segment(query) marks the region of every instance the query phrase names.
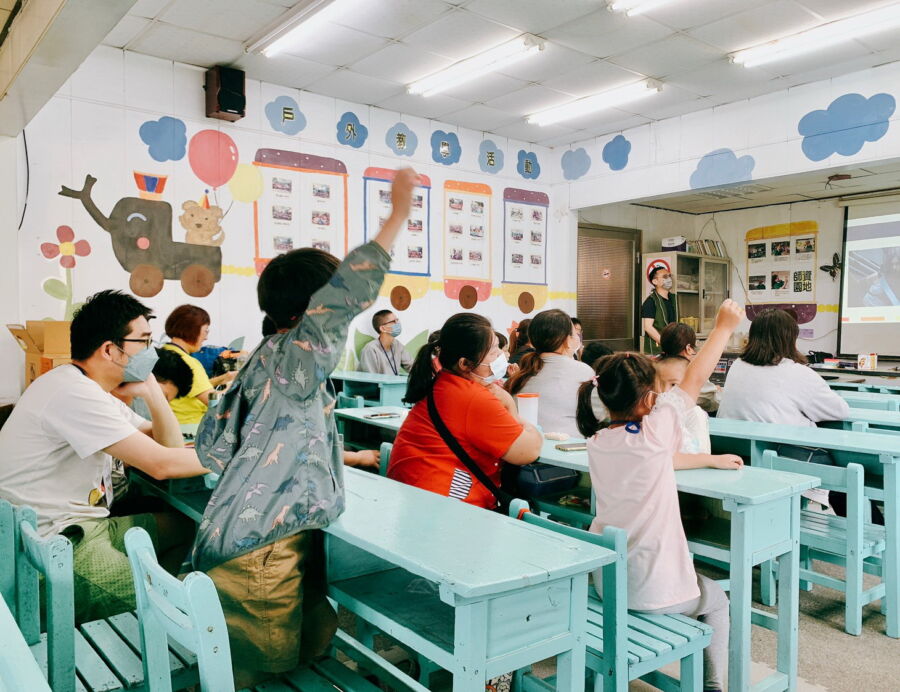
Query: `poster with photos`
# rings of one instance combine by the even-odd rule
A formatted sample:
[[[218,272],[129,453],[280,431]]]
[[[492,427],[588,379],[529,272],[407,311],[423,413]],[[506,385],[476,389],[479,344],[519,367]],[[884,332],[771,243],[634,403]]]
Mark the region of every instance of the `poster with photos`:
[[[746,233],[746,249],[748,302],[754,304],[815,303],[816,262],[818,238],[817,222],[805,221],[752,229]]]
[[[427,176],[420,175],[421,185],[416,187],[413,193],[410,214],[398,236],[391,251],[392,257],[390,273],[395,274],[426,276],[430,275],[430,208],[431,181]],[[371,167],[364,171],[364,230],[366,241],[375,236],[391,213],[391,186],[396,171],[390,169]]]
[[[547,237],[549,197],[544,193],[507,187],[504,191],[504,266],[503,279],[504,283],[537,284],[546,284],[547,270]]]
[[[491,191],[487,185],[447,180],[445,184],[443,204],[444,236],[444,277],[477,282],[491,282]]]
[[[303,247],[318,248],[342,258],[347,250],[347,221],[346,216],[347,176],[344,164],[334,159],[275,149],[259,149],[254,164],[259,167],[263,178],[263,192],[254,205],[255,256],[257,271],[270,259],[284,252]]]

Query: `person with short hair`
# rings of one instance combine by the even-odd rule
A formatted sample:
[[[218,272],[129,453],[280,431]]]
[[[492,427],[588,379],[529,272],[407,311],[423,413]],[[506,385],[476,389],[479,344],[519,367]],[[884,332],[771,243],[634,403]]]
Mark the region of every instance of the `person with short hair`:
[[[571,320],[574,326],[576,336],[578,340],[579,344],[574,353],[573,354],[573,358],[577,360],[581,360],[581,354],[584,348],[584,331],[582,322],[578,317],[572,316]]]
[[[149,532],[162,562],[174,574],[185,554],[191,523],[175,514],[164,513],[109,517],[113,498],[113,457],[157,479],[181,478],[206,474],[193,449],[185,449],[179,426],[151,369],[155,360],[150,325],[151,311],[132,296],[110,289],[91,296],[74,315],[70,329],[72,362],[55,368],[36,379],[24,392],[0,433],[0,496],[16,505],[30,505],[36,512],[40,536],[64,535],[72,542],[75,585],[75,617],[78,624],[136,608],[130,565],[124,549],[124,533],[132,526],[140,526]],[[153,421],[136,414],[112,393],[124,398],[139,397],[146,403]]]
[[[648,280],[654,287],[641,306],[641,316],[644,335],[643,346],[643,352],[654,356],[660,352],[659,344],[662,331],[667,325],[678,321],[677,296],[672,292],[673,282],[671,271],[663,266],[659,265],[653,267],[648,274]]]
[[[598,359],[607,355],[611,355],[614,351],[600,341],[592,341],[583,348],[581,355],[581,361],[593,367]]]
[[[662,331],[659,344],[660,350],[660,359],[658,367],[667,368],[673,365],[678,366],[674,359],[682,358],[688,363],[694,360],[698,352],[696,334],[693,328],[681,322],[668,324]],[[720,389],[715,384],[708,380],[701,388],[697,403],[700,408],[708,413],[714,413],[718,410],[719,404]]]
[[[394,312],[385,309],[376,312],[372,318],[372,325],[377,337],[365,345],[360,352],[360,370],[365,372],[397,375],[408,372],[412,364],[412,358],[398,338],[402,330],[399,318]]]

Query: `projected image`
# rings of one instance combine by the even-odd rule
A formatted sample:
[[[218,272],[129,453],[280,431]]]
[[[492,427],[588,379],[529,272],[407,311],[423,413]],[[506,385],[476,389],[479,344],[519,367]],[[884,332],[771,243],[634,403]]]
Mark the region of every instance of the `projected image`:
[[[849,252],[847,263],[849,273],[848,280],[847,307],[875,307],[900,306],[900,244],[893,247],[864,249]]]

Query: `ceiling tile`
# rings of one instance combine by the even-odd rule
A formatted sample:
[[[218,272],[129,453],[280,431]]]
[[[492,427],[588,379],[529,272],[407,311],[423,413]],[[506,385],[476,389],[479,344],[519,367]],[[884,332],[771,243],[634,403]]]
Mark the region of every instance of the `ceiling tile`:
[[[443,57],[399,43],[393,43],[353,64],[350,68],[359,73],[406,84],[449,66],[453,61]]]
[[[325,22],[314,32],[305,36],[296,44],[285,49],[285,53],[323,64],[346,66],[352,64],[384,47],[388,43],[386,39],[376,37],[330,22]]]
[[[159,16],[162,21],[185,28],[236,40],[243,41],[273,22],[284,13],[284,8],[257,0],[176,0]]]
[[[138,35],[142,31],[150,25],[152,20],[145,18],[128,14],[121,19],[118,23],[103,40],[103,44],[119,48],[123,48]]]
[[[822,80],[874,66],[883,61],[879,54],[872,53],[857,43],[853,42],[837,46],[833,46],[828,49],[828,57],[824,61],[822,52],[816,52],[778,63],[777,67],[781,68],[784,81],[790,86]],[[770,68],[777,65],[773,64]]]
[[[539,85],[533,85],[486,102],[489,106],[503,110],[513,114],[524,116],[571,101],[568,95],[560,93]]]
[[[568,127],[586,132],[588,136],[592,136],[622,129],[618,124],[628,121],[633,121],[635,125],[643,124],[649,122],[648,118],[636,115],[617,109],[610,108],[596,113],[586,115],[560,123]]]
[[[511,28],[505,27],[463,10],[458,10],[444,15],[425,27],[405,37],[404,42],[430,52],[445,56],[455,61],[470,57],[516,37],[523,32]]]
[[[486,73],[478,78],[442,92],[447,95],[467,101],[476,102],[487,102],[498,97],[517,91],[527,86],[526,82],[519,79],[515,79],[499,73]]]
[[[647,12],[647,16],[658,22],[674,29],[683,31],[710,23],[745,10],[753,6],[766,4],[772,0],[692,0],[688,2],[675,2],[654,9]]]
[[[675,105],[693,103],[698,99],[698,95],[675,86],[667,82],[660,91],[643,99],[621,105],[619,110],[629,113],[641,115],[652,118],[657,119],[655,114]]]
[[[541,82],[560,74],[574,70],[595,60],[593,56],[566,48],[560,45],[547,41],[543,50],[501,70],[505,74],[530,82]]]
[[[540,34],[550,29],[596,11],[598,4],[597,0],[567,0],[563,2],[549,2],[545,0],[473,0],[466,5],[467,10],[504,24],[518,28],[526,32]]]
[[[638,48],[610,59],[613,64],[650,76],[662,78],[677,72],[690,69],[721,58],[721,52],[701,42],[684,35],[673,35],[661,41]]]
[[[851,3],[846,0],[800,0],[800,4],[813,13],[817,14],[827,21],[831,21],[892,4],[896,0],[855,0]]]
[[[513,139],[521,140],[525,142],[534,143],[542,139],[553,137],[561,136],[567,133],[574,135],[575,130],[561,125],[551,125],[543,127],[531,124],[522,120],[515,123],[500,127],[495,129],[494,132],[500,135]],[[515,162],[516,151],[509,151],[507,155],[511,157],[514,164]]]
[[[777,75],[770,72],[768,66],[750,69],[733,63],[723,58],[698,69],[680,72],[671,76],[666,80],[666,84],[681,88],[702,96],[708,96],[719,91],[726,91],[732,94],[745,90],[749,93],[756,87],[768,85]]]
[[[271,59],[259,54],[244,54],[234,65],[245,71],[248,77],[279,85],[302,89],[312,82],[316,81],[336,70],[333,66],[324,65],[290,55],[281,55]]]
[[[240,42],[158,22],[152,25],[130,48],[137,52],[185,63],[207,67],[217,64],[229,64],[243,54],[243,48]]]
[[[359,74],[346,69],[342,69],[328,75],[324,78],[309,84],[306,88],[315,93],[364,104],[374,104],[399,93],[404,89],[402,85]]]
[[[551,148],[562,147],[567,147],[574,142],[587,139],[591,136],[587,132],[583,131],[568,132],[562,135],[556,135],[546,139],[538,140],[538,144]]]
[[[600,58],[609,57],[662,38],[671,34],[672,30],[644,16],[626,17],[624,13],[615,13],[602,9],[592,14],[544,33],[545,38],[573,49]]]
[[[440,0],[355,0],[352,6],[352,10],[334,17],[333,22],[371,34],[392,39],[399,38],[435,20],[442,14],[449,11],[448,5]]]
[[[442,119],[459,126],[478,131],[490,131],[499,126],[510,124],[518,118],[504,111],[499,110],[480,104],[475,104],[460,111],[442,116]]]
[[[590,95],[639,80],[643,75],[620,67],[609,62],[599,60],[581,66],[574,70],[562,73],[558,76],[542,81],[544,86],[578,97]]]
[[[129,11],[128,14],[148,18],[154,18],[174,0],[137,0]]]
[[[770,3],[749,9],[719,21],[710,23],[687,32],[692,36],[717,47],[726,53],[750,47],[789,35],[815,26],[821,23],[816,17],[793,0],[778,0]]]
[[[660,108],[656,108],[651,111],[647,110],[641,111],[642,114],[659,121],[712,107],[714,105],[710,98],[698,98],[694,100],[680,101],[671,105]]]
[[[403,90],[402,92],[377,103],[379,107],[428,119],[436,118],[452,112],[458,111],[471,104],[466,101],[441,94],[425,98],[420,95],[412,95]]]

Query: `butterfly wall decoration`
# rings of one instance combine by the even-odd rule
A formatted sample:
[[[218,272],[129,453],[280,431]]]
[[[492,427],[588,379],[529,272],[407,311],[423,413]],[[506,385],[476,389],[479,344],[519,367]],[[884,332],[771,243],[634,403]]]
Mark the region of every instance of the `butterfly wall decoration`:
[[[837,274],[842,268],[842,264],[840,256],[838,253],[834,253],[832,259],[831,265],[822,265],[819,267],[821,271],[827,272],[831,277],[833,281],[836,280]]]

